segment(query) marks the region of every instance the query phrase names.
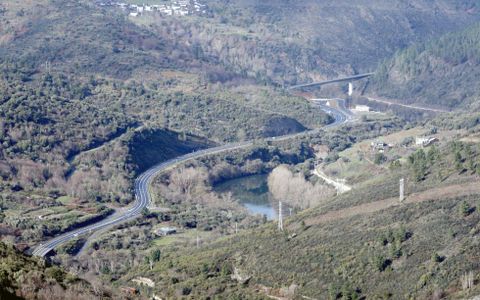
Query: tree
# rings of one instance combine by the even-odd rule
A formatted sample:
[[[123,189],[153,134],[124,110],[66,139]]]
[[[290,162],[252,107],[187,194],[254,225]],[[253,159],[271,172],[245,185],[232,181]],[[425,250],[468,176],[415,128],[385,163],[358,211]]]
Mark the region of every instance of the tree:
[[[375,154],[374,163],[378,165],[379,165],[386,161],[386,157],[385,156],[383,153],[377,153]]]
[[[268,184],[269,190],[276,199],[285,202],[293,207],[307,208],[324,200],[333,195],[333,189],[320,183],[313,184],[305,179],[303,173],[293,173],[286,165],[280,165],[272,171],[268,177]]]
[[[413,169],[414,176],[414,180],[418,182],[424,180],[428,170],[427,163],[427,159],[425,153],[422,148],[411,155],[409,157],[409,161]]]
[[[190,200],[193,194],[198,194],[204,192],[205,188],[205,183],[208,179],[208,174],[203,169],[187,168],[180,168],[170,174],[170,187],[174,190],[181,194],[183,194]]]
[[[433,145],[429,150],[427,153],[427,158],[430,163],[431,164],[432,164],[437,160],[439,155],[439,151],[438,148]]]
[[[62,283],[65,277],[65,274],[62,269],[56,266],[55,266],[48,268],[46,271],[47,276],[48,276],[56,280],[57,282]]]
[[[471,212],[472,211],[471,207],[468,202],[464,201],[463,201],[460,206],[459,209],[459,213],[464,217],[468,216]]]
[[[465,152],[467,167],[470,171],[474,172],[476,171],[475,166],[476,168],[475,159],[475,155],[472,149],[471,145],[467,144],[465,147]]]
[[[161,253],[160,249],[156,249],[152,250],[150,254],[150,258],[153,262],[157,262],[159,261],[161,257]]]
[[[463,159],[461,154],[460,151],[456,151],[455,154],[455,166],[458,171],[462,171],[464,169],[463,164]]]
[[[144,207],[141,212],[141,213],[144,218],[148,218],[150,214],[150,212],[148,208],[146,207]]]

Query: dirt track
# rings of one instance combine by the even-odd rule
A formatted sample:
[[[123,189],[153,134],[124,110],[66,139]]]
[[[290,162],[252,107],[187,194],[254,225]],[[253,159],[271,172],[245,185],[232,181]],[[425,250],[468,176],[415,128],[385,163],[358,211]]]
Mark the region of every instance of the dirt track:
[[[390,207],[423,202],[431,200],[435,200],[439,198],[446,199],[461,196],[466,196],[480,193],[480,182],[473,182],[466,184],[459,184],[430,189],[426,191],[410,194],[404,201],[400,203],[398,197],[363,204],[339,210],[326,213],[313,218],[309,218],[305,220],[306,225],[315,225],[353,216],[376,212]]]

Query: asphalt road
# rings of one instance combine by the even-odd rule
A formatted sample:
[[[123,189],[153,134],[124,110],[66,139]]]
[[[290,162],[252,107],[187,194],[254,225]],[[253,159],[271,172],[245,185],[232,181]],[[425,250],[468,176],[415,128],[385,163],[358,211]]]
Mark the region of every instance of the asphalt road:
[[[131,207],[123,211],[117,213],[98,222],[60,235],[37,246],[32,253],[33,255],[43,257],[58,246],[81,236],[89,235],[96,231],[106,227],[116,225],[135,218],[139,216],[144,208],[148,208],[151,202],[151,197],[149,191],[149,187],[152,181],[157,174],[175,167],[179,164],[205,156],[248,147],[253,145],[252,140],[247,142],[231,143],[190,153],[161,163],[154,166],[143,173],[135,180],[135,200]],[[277,137],[267,138],[266,141],[280,141],[294,138],[317,132],[323,129],[336,127],[345,123],[353,118],[349,111],[345,109],[342,98],[337,100],[340,105],[339,109],[324,105],[319,101],[312,100],[313,104],[318,106],[334,118],[334,122],[320,129]]]

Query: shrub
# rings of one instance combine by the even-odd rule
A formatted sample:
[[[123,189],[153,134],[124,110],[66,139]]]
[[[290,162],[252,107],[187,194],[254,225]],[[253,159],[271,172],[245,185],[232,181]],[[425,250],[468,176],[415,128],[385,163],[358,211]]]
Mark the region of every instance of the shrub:
[[[431,258],[432,262],[437,263],[442,262],[443,259],[442,258],[437,252],[433,252]]]
[[[191,293],[192,289],[189,287],[183,287],[182,290],[182,295],[189,295]]]
[[[428,274],[424,274],[420,277],[418,282],[417,283],[417,288],[419,289],[423,287],[427,284],[431,277],[431,274],[427,273]]]
[[[48,268],[46,271],[47,276],[52,278],[56,280],[57,282],[61,283],[64,281],[65,275],[65,274],[62,269],[56,266],[55,266]]]
[[[459,208],[459,212],[461,216],[465,217],[469,215],[472,211],[472,209],[468,202],[464,201],[463,201],[460,206]]]
[[[377,153],[375,154],[374,163],[378,165],[379,165],[385,162],[386,160],[386,156],[382,153]]]
[[[389,259],[384,258],[383,255],[377,255],[373,257],[373,264],[375,268],[376,269],[381,272],[383,272],[387,267],[391,265],[391,260]]]

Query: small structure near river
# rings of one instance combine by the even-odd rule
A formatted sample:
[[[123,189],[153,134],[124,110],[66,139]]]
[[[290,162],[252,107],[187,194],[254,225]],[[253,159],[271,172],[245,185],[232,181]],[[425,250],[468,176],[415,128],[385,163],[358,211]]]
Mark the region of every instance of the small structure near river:
[[[164,236],[171,235],[177,233],[177,228],[175,227],[160,227],[154,231],[156,235],[160,236]]]

